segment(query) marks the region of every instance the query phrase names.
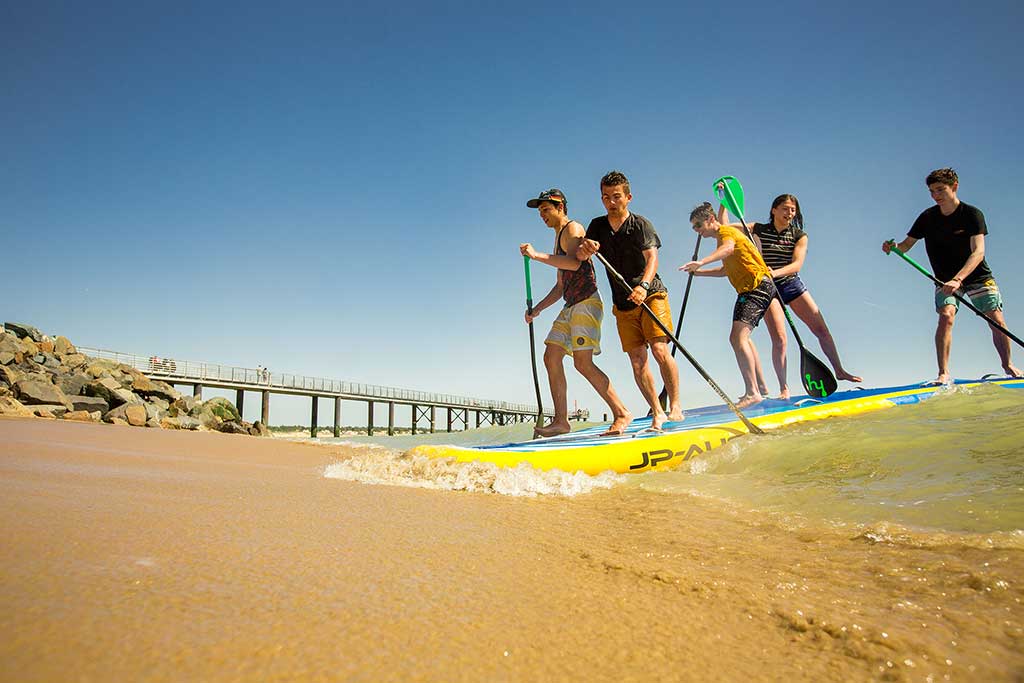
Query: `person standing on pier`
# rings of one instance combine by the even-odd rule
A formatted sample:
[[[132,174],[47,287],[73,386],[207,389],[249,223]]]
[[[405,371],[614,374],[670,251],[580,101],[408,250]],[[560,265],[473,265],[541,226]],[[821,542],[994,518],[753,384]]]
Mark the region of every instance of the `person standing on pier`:
[[[555,415],[550,423],[535,430],[538,436],[550,436],[570,432],[567,409],[567,385],[562,359],[571,354],[576,369],[586,378],[608,405],[615,419],[603,435],[621,435],[633,417],[617,395],[607,375],[594,364],[593,356],[600,353],[601,324],[603,317],[603,303],[598,292],[594,268],[590,261],[580,261],[573,256],[584,236],[583,225],[568,218],[566,197],[561,190],[553,188],[528,201],[527,207],[537,209],[542,221],[555,231],[554,253],[538,253],[530,243],[522,243],[519,248],[522,255],[558,269],[555,284],[547,295],[524,315],[528,325],[545,309],[562,299],[564,304],[545,340],[544,364],[547,371]]]
[[[666,288],[657,272],[660,239],[649,220],[627,210],[632,198],[628,178],[618,170],[605,175],[600,181],[601,199],[608,213],[592,220],[576,253],[578,260],[588,261],[598,252],[633,288],[628,292],[608,273],[614,303],[613,310],[622,347],[629,357],[637,385],[650,406],[652,421],[650,429],[658,432],[666,421],[681,421],[683,417],[679,395],[678,367],[669,350],[668,338],[639,304],[645,303],[667,330],[673,325]],[[669,400],[669,414],[662,408],[648,362],[648,347],[659,367]]]

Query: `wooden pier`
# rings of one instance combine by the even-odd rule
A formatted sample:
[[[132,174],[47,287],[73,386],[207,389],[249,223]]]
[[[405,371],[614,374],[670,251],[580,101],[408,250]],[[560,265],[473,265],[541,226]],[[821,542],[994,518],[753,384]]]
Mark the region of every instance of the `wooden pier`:
[[[175,385],[191,386],[194,397],[202,399],[203,387],[235,390],[235,405],[241,415],[246,392],[257,392],[261,398],[261,421],[269,426],[270,394],[309,396],[311,400],[311,438],[317,436],[320,399],[334,400],[333,435],[340,437],[343,399],[368,403],[367,435],[374,435],[374,406],[380,402],[388,405],[387,434],[394,435],[397,405],[409,406],[411,433],[417,434],[421,423],[432,433],[437,430],[438,410],[444,411],[444,427],[447,432],[474,427],[530,422],[537,418],[537,407],[525,404],[419,391],[283,373],[272,373],[264,369],[229,366],[214,363],[129,354],[106,350],[79,347],[80,352],[92,357],[107,359],[134,367],[149,377]],[[545,418],[551,418],[553,413],[545,411]]]

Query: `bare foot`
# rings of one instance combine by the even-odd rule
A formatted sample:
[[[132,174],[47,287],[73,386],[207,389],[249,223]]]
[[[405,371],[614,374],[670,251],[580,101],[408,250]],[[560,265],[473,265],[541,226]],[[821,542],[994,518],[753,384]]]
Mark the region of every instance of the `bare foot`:
[[[665,422],[668,420],[668,415],[662,411],[660,411],[652,415],[651,429],[656,430],[660,430]]]
[[[736,402],[736,407],[741,409],[762,402],[764,399],[761,394],[755,394],[751,395],[745,395]]]
[[[668,415],[668,422],[679,422],[684,420],[684,412],[680,409],[672,411]]]
[[[935,384],[946,385],[951,383],[951,379],[949,373],[940,373],[934,381]]]
[[[1024,373],[1018,368],[1011,364],[1003,367],[1009,376],[1016,378],[1024,378]]]
[[[781,389],[779,394],[778,399],[783,400],[790,400],[790,392],[788,387]]]
[[[760,386],[759,387],[759,391],[763,396],[767,396],[769,394],[769,390],[767,386],[768,385],[762,385]]]
[[[567,421],[563,422],[553,422],[543,427],[535,428],[534,433],[535,436],[546,437],[554,436],[570,432],[571,431],[571,427]]]
[[[859,383],[863,381],[861,377],[853,375],[843,370],[836,373],[836,378],[839,380],[844,380]]]
[[[612,424],[608,428],[601,436],[614,436],[623,434],[626,428],[628,427],[632,420],[632,414],[628,411],[624,414],[616,417]]]

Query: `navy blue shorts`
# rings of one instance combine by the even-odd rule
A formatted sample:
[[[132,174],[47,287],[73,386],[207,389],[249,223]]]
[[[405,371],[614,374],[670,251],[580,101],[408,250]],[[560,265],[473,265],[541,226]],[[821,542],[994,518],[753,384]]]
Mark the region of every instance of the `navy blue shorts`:
[[[783,301],[787,305],[808,290],[798,275],[795,275],[790,278],[775,282],[779,293]]]

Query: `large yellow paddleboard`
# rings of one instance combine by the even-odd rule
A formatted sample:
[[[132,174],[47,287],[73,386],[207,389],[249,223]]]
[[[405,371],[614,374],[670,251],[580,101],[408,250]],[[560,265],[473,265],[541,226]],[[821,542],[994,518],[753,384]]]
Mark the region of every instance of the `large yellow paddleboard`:
[[[412,453],[465,462],[482,461],[510,467],[525,463],[542,470],[581,471],[592,475],[607,471],[629,473],[671,468],[747,433],[747,429],[725,405],[687,411],[684,421],[666,424],[662,432],[649,432],[650,418],[635,419],[626,432],[620,436],[602,437],[605,426],[594,427],[555,437],[493,446],[469,447],[423,445],[413,448]],[[856,389],[837,393],[822,399],[803,397],[791,400],[768,400],[743,411],[749,420],[764,430],[772,430],[788,424],[831,417],[855,415],[923,400],[950,388],[928,384],[867,390]],[[1024,389],[1024,379],[982,379],[978,380],[956,380],[955,386],[962,387],[987,384]]]

